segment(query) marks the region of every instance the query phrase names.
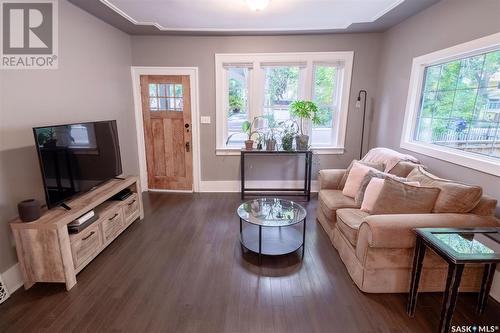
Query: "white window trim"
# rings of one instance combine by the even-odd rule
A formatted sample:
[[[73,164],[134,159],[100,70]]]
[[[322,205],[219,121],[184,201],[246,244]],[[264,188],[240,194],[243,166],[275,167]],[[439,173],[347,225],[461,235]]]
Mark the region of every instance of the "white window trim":
[[[459,165],[497,176],[500,176],[500,160],[495,158],[458,150],[456,149],[420,142],[414,140],[414,132],[420,106],[420,99],[424,76],[425,67],[450,61],[498,49],[500,45],[500,33],[496,33],[488,36],[431,53],[413,58],[408,95],[400,147],[412,151]]]
[[[225,118],[225,93],[221,93],[225,89],[226,81],[222,63],[253,63],[253,69],[249,71],[249,95],[258,96],[253,101],[249,98],[249,116],[252,120],[255,114],[260,114],[258,108],[262,106],[262,94],[251,94],[263,88],[265,78],[260,63],[265,62],[277,62],[286,64],[288,62],[306,62],[308,66],[303,70],[306,77],[305,85],[301,87],[304,98],[310,100],[312,96],[312,88],[314,64],[329,64],[341,62],[343,66],[342,75],[342,84],[339,95],[339,107],[336,117],[336,146],[329,146],[311,147],[316,154],[344,154],[344,149],[348,114],[349,98],[352,74],[354,51],[344,51],[342,52],[308,52],[286,53],[254,53],[232,54],[215,54],[216,98],[216,155],[239,155],[240,148],[226,147],[225,142],[226,122],[220,120]]]

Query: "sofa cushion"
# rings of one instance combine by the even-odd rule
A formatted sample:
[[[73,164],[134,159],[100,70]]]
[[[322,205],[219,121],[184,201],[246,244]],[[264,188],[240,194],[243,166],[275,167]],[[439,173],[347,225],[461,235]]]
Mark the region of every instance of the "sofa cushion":
[[[389,177],[390,178],[395,179],[402,182],[406,182],[408,180],[405,178],[399,177],[389,173],[381,172],[372,169],[366,174],[361,183],[355,197],[355,202],[359,205],[361,205],[363,201],[365,193],[366,190],[368,185],[373,178],[377,178],[384,179]]]
[[[337,209],[346,208],[360,208],[356,204],[353,198],[347,197],[343,195],[341,190],[334,190],[324,189],[319,192],[318,199],[321,208],[324,214],[329,220],[334,221],[336,220],[336,213]]]
[[[428,172],[423,167],[418,167],[411,172],[408,176],[408,180],[413,181],[418,181],[423,186],[435,187],[441,190],[432,212],[439,213],[469,213],[479,202],[482,195],[482,188],[478,186],[468,185],[453,181],[439,178]]]
[[[440,192],[440,188],[414,186],[390,178],[386,178],[381,191],[371,211],[372,215],[389,214],[420,214],[432,212],[433,207]]]
[[[406,178],[412,170],[422,165],[415,163],[414,163],[410,161],[400,161],[400,162],[390,170],[387,172],[394,175],[400,177]]]
[[[345,208],[337,210],[337,228],[345,237],[349,241],[353,247],[356,247],[359,228],[365,217],[369,215],[369,214],[360,210],[360,209]]]
[[[478,204],[469,213],[474,214],[482,216],[494,216],[495,214],[497,203],[497,199],[495,199],[486,195],[483,195],[480,200]]]
[[[386,166],[382,163],[374,163],[363,161],[353,160],[350,164],[346,170],[346,171],[340,181],[338,187],[339,189],[343,189],[350,171],[354,164],[355,163],[357,162],[362,164],[380,171],[383,172]]]

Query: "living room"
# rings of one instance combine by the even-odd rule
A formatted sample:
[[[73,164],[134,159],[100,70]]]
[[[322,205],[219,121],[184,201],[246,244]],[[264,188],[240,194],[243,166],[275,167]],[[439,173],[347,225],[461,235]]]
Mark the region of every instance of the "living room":
[[[3,21],[0,101],[0,332],[38,331],[292,332],[427,332],[497,331],[500,324],[500,277],[495,268],[499,260],[500,194],[500,4],[498,0],[369,0],[349,1],[221,0],[199,1],[49,0],[26,2],[0,0]],[[72,190],[57,191],[67,180],[55,181],[61,170],[47,157],[70,153],[63,164],[71,175]],[[452,249],[451,237],[468,249]]]

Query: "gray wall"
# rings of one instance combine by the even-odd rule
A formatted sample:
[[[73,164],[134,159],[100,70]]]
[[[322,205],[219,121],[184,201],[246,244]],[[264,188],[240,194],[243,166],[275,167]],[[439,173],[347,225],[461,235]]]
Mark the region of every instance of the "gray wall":
[[[200,115],[211,116],[212,124],[201,124],[201,180],[239,180],[239,156],[215,156],[215,150],[215,75],[214,54],[219,53],[272,52],[316,51],[354,51],[354,62],[346,143],[346,153],[342,155],[323,155],[315,158],[314,171],[322,168],[343,167],[359,155],[362,112],[354,107],[358,91],[364,89],[372,93],[376,90],[381,34],[362,34],[312,35],[306,36],[274,36],[204,37],[172,36],[132,36],[132,62],[134,66],[199,66],[200,86]],[[284,159],[276,163],[267,164],[263,161],[250,163],[249,178],[258,179],[297,179],[302,173],[295,160]],[[369,100],[368,109],[373,104]]]
[[[371,146],[384,146],[398,149],[403,151],[399,146],[407,97],[412,60],[415,57],[491,34],[500,32],[500,0],[482,0],[478,1],[460,0],[444,0],[421,12],[387,31],[383,36],[383,47],[380,66],[378,92],[371,138]],[[437,175],[461,180],[469,183],[481,185],[486,193],[500,199],[500,175],[494,176],[409,151],[404,151],[418,157]],[[496,211],[500,215],[500,208]]]
[[[8,221],[18,214],[16,205],[20,200],[33,197],[44,201],[42,183],[31,128],[42,125],[84,121],[117,119],[122,151],[122,160],[125,174],[138,174],[138,165],[130,70],[131,54],[129,36],[106,24],[65,1],[59,1],[59,70],[20,70],[0,71],[0,272],[5,271],[17,262]]]

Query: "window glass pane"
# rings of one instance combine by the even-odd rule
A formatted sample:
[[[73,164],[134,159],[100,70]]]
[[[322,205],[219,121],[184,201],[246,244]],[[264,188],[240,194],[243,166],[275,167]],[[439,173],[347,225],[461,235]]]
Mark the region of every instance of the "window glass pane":
[[[500,49],[499,51],[493,52],[486,54],[483,73],[480,85],[480,87],[495,87],[500,88]]]
[[[183,95],[183,86],[180,84],[175,84],[175,96],[178,97],[182,97]]]
[[[264,116],[268,117],[269,121],[282,121],[290,119],[289,106],[295,100],[299,99],[299,75],[300,69],[296,66],[280,66],[276,67],[267,67],[264,69],[265,73],[264,100]]]
[[[151,111],[155,111],[158,107],[158,99],[156,98],[150,98],[150,107]]]
[[[246,135],[241,133],[242,129],[242,125],[244,121],[248,120],[249,116],[248,109],[248,94],[249,68],[244,68],[235,67],[227,69],[228,81],[228,97],[227,104],[228,108],[227,113],[227,135],[232,137],[228,143],[228,146],[237,147],[242,147],[246,139]]]
[[[166,87],[167,92],[166,96],[169,97],[174,97],[174,84],[167,84]]]
[[[160,98],[158,99],[159,101],[159,110],[163,111],[167,110],[167,108],[166,99],[164,98]]]
[[[178,111],[182,111],[183,109],[183,99],[181,98],[175,98],[175,110]]]
[[[157,96],[157,89],[156,84],[149,84],[149,96]]]
[[[427,67],[425,73],[425,84],[424,91],[436,91],[437,89],[442,67],[441,65],[439,65],[435,66]]]
[[[333,136],[333,116],[336,109],[336,82],[337,70],[335,66],[317,65],[314,69],[313,101],[318,105],[321,124],[313,124],[312,138],[311,141],[313,145],[331,145]]]
[[[421,104],[416,126],[414,137],[416,141],[431,143],[469,152],[500,158],[500,50],[465,58],[437,65],[427,67],[425,73],[425,81],[421,99]]]
[[[163,97],[167,96],[166,95],[166,85],[164,84],[158,84],[158,96]]]

